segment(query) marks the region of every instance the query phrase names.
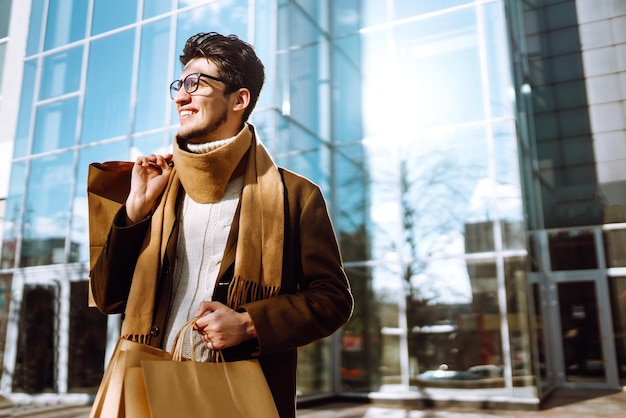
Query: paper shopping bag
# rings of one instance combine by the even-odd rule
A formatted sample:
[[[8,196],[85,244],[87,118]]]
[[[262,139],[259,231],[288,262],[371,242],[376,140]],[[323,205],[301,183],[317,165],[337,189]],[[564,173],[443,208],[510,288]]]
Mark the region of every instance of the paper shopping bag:
[[[106,241],[111,224],[115,215],[124,203],[128,195],[130,188],[131,173],[134,162],[111,161],[102,163],[93,163],[89,165],[88,171],[87,190],[89,225],[90,263],[90,272],[93,268],[95,263],[99,256]],[[89,306],[95,306],[90,287],[89,298]]]
[[[101,382],[89,415],[90,418],[125,418],[125,413],[124,380],[127,369],[134,367],[140,366],[142,360],[167,360],[171,359],[171,354],[164,350],[147,345],[134,342],[120,338],[117,343]]]
[[[248,360],[232,362],[210,362],[182,361],[182,335],[189,330],[191,340],[195,333],[190,326],[183,327],[175,340],[171,361],[141,361],[141,368],[144,378],[147,400],[152,418],[185,418],[197,416],[227,418],[278,418],[278,413],[270,390],[258,360]]]
[[[123,393],[123,406],[125,418],[148,418],[151,416],[148,402],[141,364],[143,360],[156,361],[170,360],[169,356],[166,358],[140,351],[129,351],[124,353],[126,358],[126,367],[124,376]]]
[[[143,361],[142,367],[148,401],[152,418],[183,418],[197,416],[227,418],[277,418],[278,414],[274,401],[260,366],[257,360],[246,360],[244,361],[211,363],[190,361]]]

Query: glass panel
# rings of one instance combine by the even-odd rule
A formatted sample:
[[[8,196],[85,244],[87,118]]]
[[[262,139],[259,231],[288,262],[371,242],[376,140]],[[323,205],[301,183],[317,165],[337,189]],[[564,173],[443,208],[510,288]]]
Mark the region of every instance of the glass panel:
[[[366,185],[367,177],[363,161],[363,149],[360,143],[354,146],[344,146],[337,148],[334,156],[335,166],[333,182],[335,187],[335,195],[341,197],[335,200],[333,208],[333,220],[335,228],[338,232],[340,244],[344,261],[364,261],[370,259],[368,228],[369,218],[367,208],[368,189]]]
[[[41,46],[41,34],[44,27],[43,23],[44,1],[46,0],[32,0],[31,7],[31,13],[29,21],[28,39],[26,49],[26,55],[30,56],[40,52]]]
[[[503,364],[500,331],[500,318],[497,299],[497,282],[494,262],[447,260],[427,263],[415,263],[411,268],[412,276],[409,287],[412,296],[407,301],[408,326],[411,331],[409,347],[413,362],[417,363],[419,372],[415,377],[415,384],[428,387],[461,387],[465,388],[498,387],[505,386],[502,378]]]
[[[626,180],[615,179],[609,183],[603,182],[600,192],[606,200],[603,216],[603,223],[619,223],[626,222],[626,196],[623,192],[626,187]],[[594,143],[594,144],[597,159],[601,153],[607,156],[616,154],[615,143],[611,140],[608,140],[603,144]],[[604,168],[610,170],[616,162],[612,161],[600,162],[596,161],[599,171],[603,171]],[[612,138],[612,134],[608,135]]]
[[[291,90],[289,78],[285,77],[280,77],[280,79],[276,81],[276,91],[275,106],[280,106],[277,110],[280,120],[277,124],[279,131],[289,127],[290,105],[291,107],[290,99]],[[276,54],[276,65],[278,74],[289,74],[289,69],[290,59],[288,54]],[[276,141],[276,150],[280,150],[280,152],[289,152],[291,145],[289,142],[285,143],[281,140]],[[296,144],[293,145],[295,148]]]
[[[561,332],[563,336],[564,366],[567,381],[580,382],[606,382],[602,345],[600,335],[600,331],[595,283],[591,281],[582,281],[580,282],[558,283],[558,291],[561,325]]]
[[[384,1],[376,0],[365,0],[363,2],[361,14],[362,14],[361,18],[363,21],[363,27],[374,26],[386,22],[388,19],[388,2]]]
[[[22,228],[22,223],[23,211],[22,204],[25,192],[25,180],[26,162],[13,162],[11,169],[11,175],[6,203],[6,210],[3,221],[2,257],[0,265],[2,269],[14,268],[19,233]]]
[[[399,166],[397,152],[392,147],[373,142],[365,142],[366,150],[366,161],[370,164],[365,168],[370,176],[370,205],[369,209],[372,259],[380,259],[395,260],[399,258],[399,240],[403,229],[401,223],[401,207],[397,183],[397,175],[388,172],[390,168]]]
[[[65,244],[70,215],[70,192],[74,177],[73,166],[73,152],[64,153],[32,160],[27,189],[25,217],[23,229],[23,238],[20,267],[66,263]]]
[[[373,295],[371,286],[372,280],[370,267],[365,266],[352,266],[345,269],[350,281],[353,296],[357,301],[350,321],[342,328],[341,341],[341,387],[343,392],[361,392],[366,393],[378,389],[378,382],[380,371],[379,367],[380,361],[379,353],[380,349],[380,325],[378,321],[378,316],[374,313],[378,311]]]
[[[7,43],[6,42],[2,42],[1,44],[0,42],[0,68],[3,69],[4,67],[5,56]],[[2,85],[2,80],[4,71],[0,71],[0,85]],[[0,99],[1,97],[1,92],[0,94]]]
[[[311,395],[325,393],[329,393],[332,389],[332,379],[331,375],[332,371],[332,338],[326,338],[300,348],[298,352],[297,383],[297,389],[298,395]]]
[[[5,353],[7,329],[9,318],[12,295],[11,286],[12,288],[12,274],[0,274],[0,352]]]
[[[336,143],[343,143],[360,142],[363,138],[363,124],[361,108],[359,106],[345,105],[347,103],[361,103],[361,91],[362,81],[361,72],[357,64],[361,61],[360,54],[360,44],[359,37],[355,36],[342,40],[341,47],[333,48],[332,55],[332,72],[333,88],[331,102],[332,107],[333,131],[332,140]]]
[[[92,147],[82,148],[79,155],[78,170],[75,196],[72,206],[71,246],[74,251],[70,254],[70,262],[85,262],[89,261],[89,239],[88,220],[87,185],[87,179],[89,164],[95,162],[100,162],[120,160],[128,160],[128,143],[125,141],[118,141],[113,143]]]
[[[510,258],[504,260],[505,280],[507,303],[511,363],[512,367],[513,388],[535,386],[532,358],[532,349],[531,345],[533,340],[529,308],[532,301],[528,291],[526,272],[526,258]],[[535,396],[534,390],[530,392],[521,390],[517,395],[522,396]]]
[[[598,262],[596,252],[594,235],[593,231],[577,230],[569,230],[571,231],[550,232],[548,236],[549,242],[551,266],[551,271],[570,270],[593,269],[598,268]]]
[[[325,147],[317,149],[312,149],[307,152],[300,152],[278,158],[279,164],[301,175],[306,177],[315,183],[319,185],[323,192],[327,193],[326,199],[328,205],[332,205],[329,184],[330,179],[326,169],[329,163],[324,154]]]
[[[94,4],[92,26],[92,36],[130,24],[135,23],[137,12],[137,0],[94,0]]]
[[[85,105],[82,136],[82,143],[90,143],[99,140],[128,134],[129,129],[130,97],[133,56],[134,30],[130,30],[102,38],[92,42],[90,50],[89,65],[85,95]]]
[[[448,0],[426,1],[404,0],[394,0],[394,19],[401,19],[440,10],[465,4],[472,3],[474,0]]]
[[[548,366],[546,363],[546,341],[544,337],[546,333],[544,329],[544,323],[542,306],[543,304],[539,285],[535,283],[532,285],[534,308],[535,338],[535,344],[537,352],[537,357],[534,362],[539,373],[540,383],[539,389],[541,394],[543,394],[551,388],[551,383],[548,379]]]
[[[387,32],[375,32],[363,35],[363,46],[364,58],[362,67],[365,72],[365,82],[363,88],[364,119],[367,123],[366,136],[395,134],[404,136],[408,120],[413,130],[478,120],[484,117],[481,82],[481,75],[475,13],[470,9],[396,26],[393,30],[394,43],[390,44]],[[396,132],[390,132],[390,125],[399,127]],[[461,73],[457,68],[464,68]]]
[[[250,120],[255,125],[257,134],[260,139],[273,157],[277,159],[280,139],[277,133],[276,133],[279,128],[277,121],[278,121],[282,118],[272,109],[268,108],[263,110],[257,109],[251,116]],[[264,96],[262,93],[260,97]],[[175,131],[173,137],[176,133]]]
[[[626,267],[626,230],[622,229],[617,229],[613,230],[606,230],[603,232],[606,256],[606,263],[608,268],[619,267]]]
[[[406,351],[406,343],[401,336],[406,335],[406,331],[403,327],[404,320],[399,317],[405,314],[401,307],[403,303],[403,284],[400,278],[401,272],[398,264],[393,262],[382,263],[372,266],[372,286],[374,290],[375,303],[374,308],[370,313],[374,328],[371,332],[376,333],[377,351],[378,360],[371,365],[372,370],[378,369],[374,376],[378,376],[375,383],[381,386],[399,384],[402,380],[401,353]],[[372,390],[379,390],[377,386]],[[406,369],[405,374],[410,372]]]
[[[89,2],[82,0],[49,0],[48,13],[45,40],[45,50],[49,50],[53,48],[83,39],[85,37],[87,9]]]
[[[525,234],[524,225],[521,221],[519,222],[503,222],[501,225],[502,234],[503,238],[503,250],[513,250],[526,249]]]
[[[493,232],[494,222],[465,223],[465,249],[466,253],[474,253],[495,251],[494,238],[494,230]],[[522,222],[501,222],[500,226],[502,235],[503,249],[525,249],[524,236],[524,227]]]
[[[178,15],[177,30],[177,42],[175,51],[179,54],[182,50],[187,39],[191,36],[198,33],[212,31],[225,34],[236,34],[243,39],[246,39],[248,20],[248,0],[219,0],[199,7],[193,8]],[[179,0],[179,8],[197,4],[197,0]],[[179,73],[178,61],[175,73]]]
[[[88,298],[88,281],[71,282],[69,354],[68,375],[68,384],[69,392],[96,393],[103,374],[107,327],[107,316],[96,309],[87,307],[85,302]]]
[[[477,223],[465,223],[465,251],[469,254],[474,253],[495,251],[494,239],[493,222],[481,222]]]
[[[323,25],[324,21],[321,22],[309,14],[311,11],[316,14],[317,10],[305,10],[301,1],[297,3],[287,2],[279,17],[279,26],[285,30],[280,31],[281,35],[278,40],[278,50],[283,50],[300,45],[308,45],[320,42],[323,38],[323,34],[318,25]],[[316,8],[314,3],[311,7]],[[318,2],[323,4],[324,2]]]
[[[331,32],[334,38],[356,33],[359,29],[359,24],[361,19],[359,7],[359,3],[368,3],[355,0],[336,2],[330,1],[328,2],[331,9]]]
[[[128,157],[130,161],[134,161],[137,157],[148,155],[152,153],[164,155],[173,152],[171,136],[169,132],[165,132],[138,137],[133,139],[129,157]]]
[[[17,343],[17,354],[13,379],[12,392],[34,394],[56,390],[55,377],[55,332],[56,304],[57,290],[55,286],[28,285],[24,287],[19,319],[19,335]]]
[[[491,113],[495,117],[512,116],[514,112],[514,101],[510,93],[513,88],[512,84],[508,48],[507,27],[502,2],[494,2],[484,4],[485,17],[483,21],[485,24],[485,39],[487,51],[486,55],[488,76],[487,83],[489,84]]]
[[[541,247],[542,247],[541,241],[537,235],[529,232],[528,239],[529,262],[530,266],[529,267],[531,272],[538,272],[543,270],[542,265],[544,255]]]
[[[329,140],[330,132],[329,118],[330,98],[328,79],[328,62],[326,58],[327,53],[326,49],[327,43],[300,48],[294,51],[290,51],[283,59],[287,60],[289,79],[289,85],[282,88],[283,95],[277,99],[282,103],[283,113],[289,116],[305,129],[311,133],[316,135],[322,139]]]
[[[463,235],[466,225],[492,220],[492,202],[495,197],[492,181],[488,175],[487,146],[483,128],[468,128],[451,134],[437,135],[433,133],[426,138],[417,137],[400,139],[372,138],[365,142],[369,164],[368,170],[372,187],[371,214],[374,224],[372,230],[375,247],[401,253],[406,258],[424,257],[447,254],[461,254],[465,252]]]
[[[33,105],[35,97],[35,79],[37,67],[37,60],[25,61],[21,93],[21,99],[19,105],[19,111],[17,129],[14,145],[14,158],[22,157],[26,155],[30,152],[29,145],[31,130],[31,118],[33,114]]]
[[[142,31],[141,48],[135,114],[134,132],[139,132],[164,126],[166,119],[166,113],[169,108],[170,100],[167,85],[172,80],[168,80],[169,72],[170,54],[164,52],[164,47],[169,45],[170,20],[166,19],[143,26]]]
[[[8,36],[9,23],[11,14],[11,6],[12,0],[0,0],[0,38],[4,38],[4,37]]]
[[[392,385],[397,385],[401,383],[402,368],[400,362],[402,341],[400,336],[395,331],[397,330],[383,328],[381,331],[380,340],[381,351],[380,364],[380,383],[381,387]]]
[[[309,178],[313,181],[318,183],[322,188],[327,190],[328,180],[329,160],[325,158],[327,154],[320,150],[325,149],[319,138],[294,123],[290,123],[281,118],[286,123],[278,125],[278,138],[276,142],[277,149],[273,155],[279,164]]]
[[[364,33],[361,37],[362,59],[360,63],[362,74],[362,102],[361,107],[364,135],[365,139],[389,135],[389,124],[384,122],[394,120],[389,108],[389,103],[399,98],[391,98],[393,92],[396,87],[392,85],[395,73],[390,80],[389,74],[391,70],[384,64],[392,59],[390,51],[391,46],[387,33],[378,32]],[[409,94],[411,100],[415,100],[414,94]],[[404,107],[403,103],[393,107]],[[384,83],[380,80],[390,81]],[[382,54],[385,59],[380,59]]]
[[[591,158],[594,154],[592,141],[590,137],[567,138],[565,142],[560,140],[538,144],[538,157],[542,162],[542,172],[543,178],[541,182],[541,197],[543,205],[543,213],[546,228],[553,228],[602,224],[607,201],[596,181],[597,176],[595,163],[582,161]]]
[[[310,21],[311,20],[326,33],[329,31],[328,20],[329,13],[328,11],[330,0],[298,0],[299,9],[303,11]],[[293,32],[303,29],[296,25],[294,28],[299,29]]]
[[[616,277],[614,278],[609,278],[610,294],[612,313],[613,330],[615,339],[615,345],[618,367],[618,373],[620,381],[620,385],[626,385],[626,277]]]
[[[143,19],[148,19],[167,12],[171,10],[172,0],[151,0],[149,1],[143,1]]]
[[[257,55],[265,65],[266,77],[264,86],[255,108],[255,112],[263,108],[275,108],[274,102],[275,86],[277,79],[275,72],[276,48],[275,41],[280,33],[279,29],[275,23],[275,0],[255,0],[254,7],[255,12],[253,20],[248,25],[254,28],[253,38],[254,40],[254,48]]]
[[[375,293],[377,308],[374,312],[378,318],[374,321],[384,328],[393,328],[397,329],[401,326],[399,318],[400,312],[399,306],[403,291],[403,284],[401,281],[401,272],[399,264],[392,261],[390,262],[383,262],[373,265],[371,270],[372,278],[372,285]]]
[[[515,126],[513,121],[509,121],[502,123],[497,123],[493,124],[493,140],[496,176],[497,183],[493,185],[498,212],[498,217],[505,220],[509,223],[522,223],[524,216],[522,198],[520,173],[518,164],[519,158],[517,150],[517,140],[515,130]]]
[[[38,107],[36,116],[34,140],[33,141],[33,154],[65,148],[69,147],[75,144],[76,137],[75,133],[78,108],[78,97],[73,97],[68,99],[54,102],[44,105]]]
[[[53,97],[77,91],[80,87],[81,68],[83,53],[83,47],[81,46],[60,53],[47,56],[44,58],[40,91],[39,96],[40,100],[44,100]]]

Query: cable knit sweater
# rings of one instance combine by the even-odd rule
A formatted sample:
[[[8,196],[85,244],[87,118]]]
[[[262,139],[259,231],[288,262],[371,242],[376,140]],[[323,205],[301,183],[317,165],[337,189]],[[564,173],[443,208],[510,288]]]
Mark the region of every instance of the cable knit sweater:
[[[243,175],[229,182],[223,197],[220,201],[212,203],[197,203],[189,195],[185,195],[179,216],[180,224],[177,243],[171,308],[164,334],[165,349],[170,352],[177,332],[188,320],[192,319],[201,302],[211,300],[231,225],[243,187]],[[233,138],[204,144],[189,144],[189,151],[199,154],[212,151],[230,142]],[[201,360],[208,360],[208,352],[200,339],[196,339],[195,358]],[[183,340],[183,356],[191,357],[188,339]]]
[[[228,184],[224,197],[220,202],[206,204],[198,203],[186,195],[183,202],[176,253],[176,264],[174,272],[173,293],[171,309],[166,328],[165,347],[170,352],[176,332],[182,325],[193,317],[201,302],[211,300],[221,261],[232,222],[243,186],[243,177],[239,177]],[[200,339],[196,339],[197,343],[196,352],[196,359],[208,360],[208,354]],[[188,339],[184,339],[183,351],[185,355],[189,355]]]

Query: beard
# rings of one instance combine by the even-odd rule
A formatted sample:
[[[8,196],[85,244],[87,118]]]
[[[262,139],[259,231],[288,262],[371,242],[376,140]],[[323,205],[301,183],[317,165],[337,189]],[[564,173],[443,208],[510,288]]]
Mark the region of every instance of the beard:
[[[187,132],[182,133],[179,131],[176,135],[176,140],[181,148],[187,149],[187,143],[205,143],[217,140],[223,139],[225,138],[212,138],[212,134],[221,126],[226,123],[227,117],[227,110],[223,109],[221,113],[211,120],[208,121],[205,125],[192,128],[192,129]]]

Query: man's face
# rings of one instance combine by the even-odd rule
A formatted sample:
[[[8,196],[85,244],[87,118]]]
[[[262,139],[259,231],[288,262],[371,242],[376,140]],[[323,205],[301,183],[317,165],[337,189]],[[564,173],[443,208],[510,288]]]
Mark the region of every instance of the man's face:
[[[229,128],[228,120],[231,116],[230,111],[232,107],[232,94],[227,95],[223,94],[227,86],[222,82],[205,77],[199,77],[197,90],[189,94],[182,85],[174,97],[179,117],[180,125],[177,137],[181,143],[204,143],[227,138],[235,135]],[[195,58],[188,62],[179,79],[184,80],[189,74],[200,73],[219,78],[217,67],[209,60],[202,58]]]

